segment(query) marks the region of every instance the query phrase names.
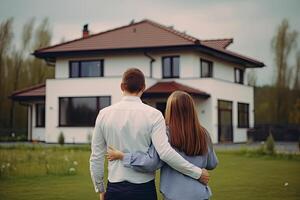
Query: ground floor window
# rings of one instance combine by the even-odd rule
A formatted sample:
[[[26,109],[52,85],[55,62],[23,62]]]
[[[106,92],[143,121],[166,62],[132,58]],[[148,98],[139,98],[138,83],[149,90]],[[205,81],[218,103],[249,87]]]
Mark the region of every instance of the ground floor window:
[[[109,96],[103,96],[99,97],[60,97],[59,100],[59,126],[73,126],[71,127],[77,126],[81,127],[88,126],[93,126],[95,125],[95,121],[99,111],[104,108],[110,105],[111,103],[111,97]]]
[[[249,104],[245,103],[238,103],[238,127],[241,128],[248,128],[249,126]]]
[[[43,103],[38,103],[40,104],[36,104],[36,127],[45,127],[45,104]]]

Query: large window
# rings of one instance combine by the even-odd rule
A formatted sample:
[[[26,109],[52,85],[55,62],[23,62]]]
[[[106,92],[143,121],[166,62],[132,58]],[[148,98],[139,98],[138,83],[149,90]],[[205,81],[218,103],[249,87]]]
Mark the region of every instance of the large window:
[[[94,126],[96,118],[98,114],[99,110],[103,109],[111,104],[111,98],[108,96],[104,96],[102,97],[63,97],[59,98],[59,126],[83,126],[81,127],[88,126]]]
[[[36,108],[35,106],[36,110],[35,110],[36,112],[36,127],[45,127],[45,104],[43,103],[39,104],[36,104]]]
[[[238,127],[241,128],[248,128],[249,126],[249,104],[243,103],[238,103]]]
[[[166,57],[163,57],[162,60],[162,66],[163,78],[179,78],[179,65],[180,59],[179,61],[179,56],[170,56]]]
[[[201,77],[213,77],[213,64],[212,62],[207,60],[201,59]]]
[[[235,76],[235,83],[243,84],[244,80],[244,71],[241,69],[237,68],[236,67],[234,71],[235,75],[234,78]]]
[[[92,61],[70,61],[69,64],[70,76],[71,78],[78,77],[102,77],[104,73],[103,74],[104,68],[103,63],[105,62],[102,60],[94,60]]]

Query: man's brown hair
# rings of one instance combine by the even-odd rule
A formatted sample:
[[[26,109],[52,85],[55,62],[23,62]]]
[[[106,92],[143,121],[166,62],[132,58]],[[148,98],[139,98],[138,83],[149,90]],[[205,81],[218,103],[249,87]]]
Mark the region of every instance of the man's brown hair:
[[[131,68],[127,70],[126,70],[123,75],[122,80],[123,89],[130,93],[137,93],[144,89],[145,87],[145,78],[143,72],[136,68]]]
[[[207,132],[200,124],[195,107],[194,101],[190,95],[185,92],[179,91],[174,91],[167,100],[167,104],[165,114],[166,124],[168,125],[170,132],[170,144],[174,147],[182,151],[189,156],[203,155],[208,152],[209,136]]]

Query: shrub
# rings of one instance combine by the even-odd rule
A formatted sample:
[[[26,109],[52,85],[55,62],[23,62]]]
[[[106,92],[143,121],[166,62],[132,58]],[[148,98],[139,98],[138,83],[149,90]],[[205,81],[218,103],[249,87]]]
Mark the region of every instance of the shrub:
[[[270,134],[267,139],[265,145],[265,150],[267,154],[274,154],[275,152],[275,142],[273,137],[272,134]]]
[[[58,139],[58,143],[61,145],[64,145],[65,141],[65,138],[63,132],[60,132]]]

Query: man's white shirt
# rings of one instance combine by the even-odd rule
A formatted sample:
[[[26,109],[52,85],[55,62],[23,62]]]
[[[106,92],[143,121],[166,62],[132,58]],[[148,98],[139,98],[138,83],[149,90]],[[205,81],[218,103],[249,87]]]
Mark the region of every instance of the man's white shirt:
[[[183,158],[170,146],[166,132],[166,128],[165,121],[160,111],[143,103],[139,97],[133,96],[124,96],[120,102],[105,108],[100,111],[97,117],[92,139],[92,152],[90,158],[90,169],[93,182],[96,192],[104,192],[104,165],[105,155],[107,151],[107,147],[111,146],[124,152],[138,152],[136,151],[146,152],[152,142],[161,159],[170,166],[180,172],[195,179],[199,179],[201,175],[202,170],[187,161]],[[127,181],[133,183],[144,183],[153,180],[156,174],[152,173],[141,173],[130,168],[124,167],[122,161],[116,160],[108,163],[108,180],[113,183],[116,182]]]

